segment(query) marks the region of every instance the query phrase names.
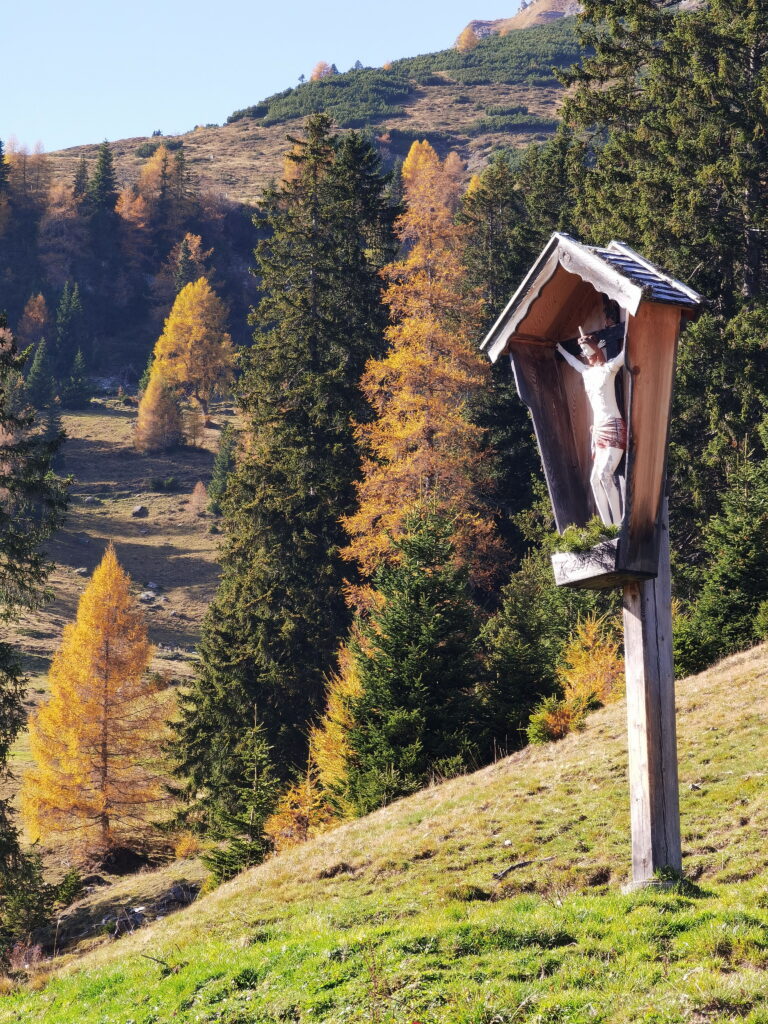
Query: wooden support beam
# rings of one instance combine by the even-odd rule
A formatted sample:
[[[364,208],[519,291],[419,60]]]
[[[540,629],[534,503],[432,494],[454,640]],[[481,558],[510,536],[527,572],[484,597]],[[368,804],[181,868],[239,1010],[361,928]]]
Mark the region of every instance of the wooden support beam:
[[[646,582],[631,582],[624,587],[624,619],[628,730],[629,773],[632,841],[632,888],[653,884],[655,872],[666,867],[680,873],[682,868],[680,832],[672,634],[668,515],[665,502],[660,524],[661,538],[658,577]]]

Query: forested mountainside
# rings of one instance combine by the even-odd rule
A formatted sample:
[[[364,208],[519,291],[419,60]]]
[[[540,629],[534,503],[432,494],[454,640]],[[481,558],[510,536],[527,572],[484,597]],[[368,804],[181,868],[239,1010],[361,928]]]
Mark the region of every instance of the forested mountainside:
[[[474,171],[497,147],[516,149],[549,136],[555,129],[562,90],[552,70],[567,67],[580,56],[573,18],[519,32],[482,39],[469,52],[454,48],[411,58],[395,59],[383,68],[362,68],[307,81],[233,112],[222,126],[199,126],[186,134],[163,140],[151,137],[111,142],[120,181],[132,183],[139,179],[143,165],[162,141],[175,148],[183,145],[187,165],[206,187],[238,202],[255,202],[268,180],[281,172],[286,135],[294,133],[308,113],[325,110],[341,128],[363,128],[373,133],[381,153],[389,164],[404,157],[414,139],[427,138],[442,155],[455,150]],[[81,156],[93,161],[98,146],[94,143],[49,155],[56,180],[72,179]]]

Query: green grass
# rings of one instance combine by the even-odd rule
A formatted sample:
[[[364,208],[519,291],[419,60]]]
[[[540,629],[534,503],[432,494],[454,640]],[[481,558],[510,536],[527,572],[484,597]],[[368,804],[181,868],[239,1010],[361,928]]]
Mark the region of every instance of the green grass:
[[[429,789],[253,869],[174,916],[63,965],[40,992],[17,991],[0,1002],[0,1021],[42,1024],[272,1024],[277,1021],[400,1024],[587,1024],[657,1024],[742,1022],[768,1024],[768,770],[765,757],[768,702],[768,650],[760,647],[680,684],[679,725],[684,863],[689,880],[670,890],[622,894],[629,856],[624,707],[620,704],[591,715],[584,732],[549,746],[530,748],[479,772]],[[505,867],[533,861],[496,878]],[[41,986],[48,976],[42,971],[32,982]]]

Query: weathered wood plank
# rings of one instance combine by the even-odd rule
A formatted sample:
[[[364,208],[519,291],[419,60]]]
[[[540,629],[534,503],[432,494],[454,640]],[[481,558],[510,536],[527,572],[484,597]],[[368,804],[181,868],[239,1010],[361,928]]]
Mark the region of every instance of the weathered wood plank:
[[[640,884],[651,882],[656,871],[665,868],[681,871],[682,866],[680,834],[674,678],[672,644],[671,598],[668,520],[665,501],[660,525],[661,539],[658,576],[647,583],[630,583],[624,589],[624,618],[630,799],[631,813],[633,883]]]
[[[679,307],[643,302],[636,317],[630,317],[627,324],[626,363],[632,377],[630,393],[629,420],[629,449],[627,458],[624,563],[639,571],[655,572],[659,552],[657,525],[660,516],[666,468],[666,458],[677,342],[681,320]]]

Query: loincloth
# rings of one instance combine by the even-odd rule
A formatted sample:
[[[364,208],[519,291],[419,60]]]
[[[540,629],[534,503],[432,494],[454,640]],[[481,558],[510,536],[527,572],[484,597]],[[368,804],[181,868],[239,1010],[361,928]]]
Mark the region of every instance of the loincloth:
[[[615,418],[598,426],[593,426],[592,437],[594,448],[613,448],[626,450],[627,444],[627,430],[625,421],[621,418]]]

